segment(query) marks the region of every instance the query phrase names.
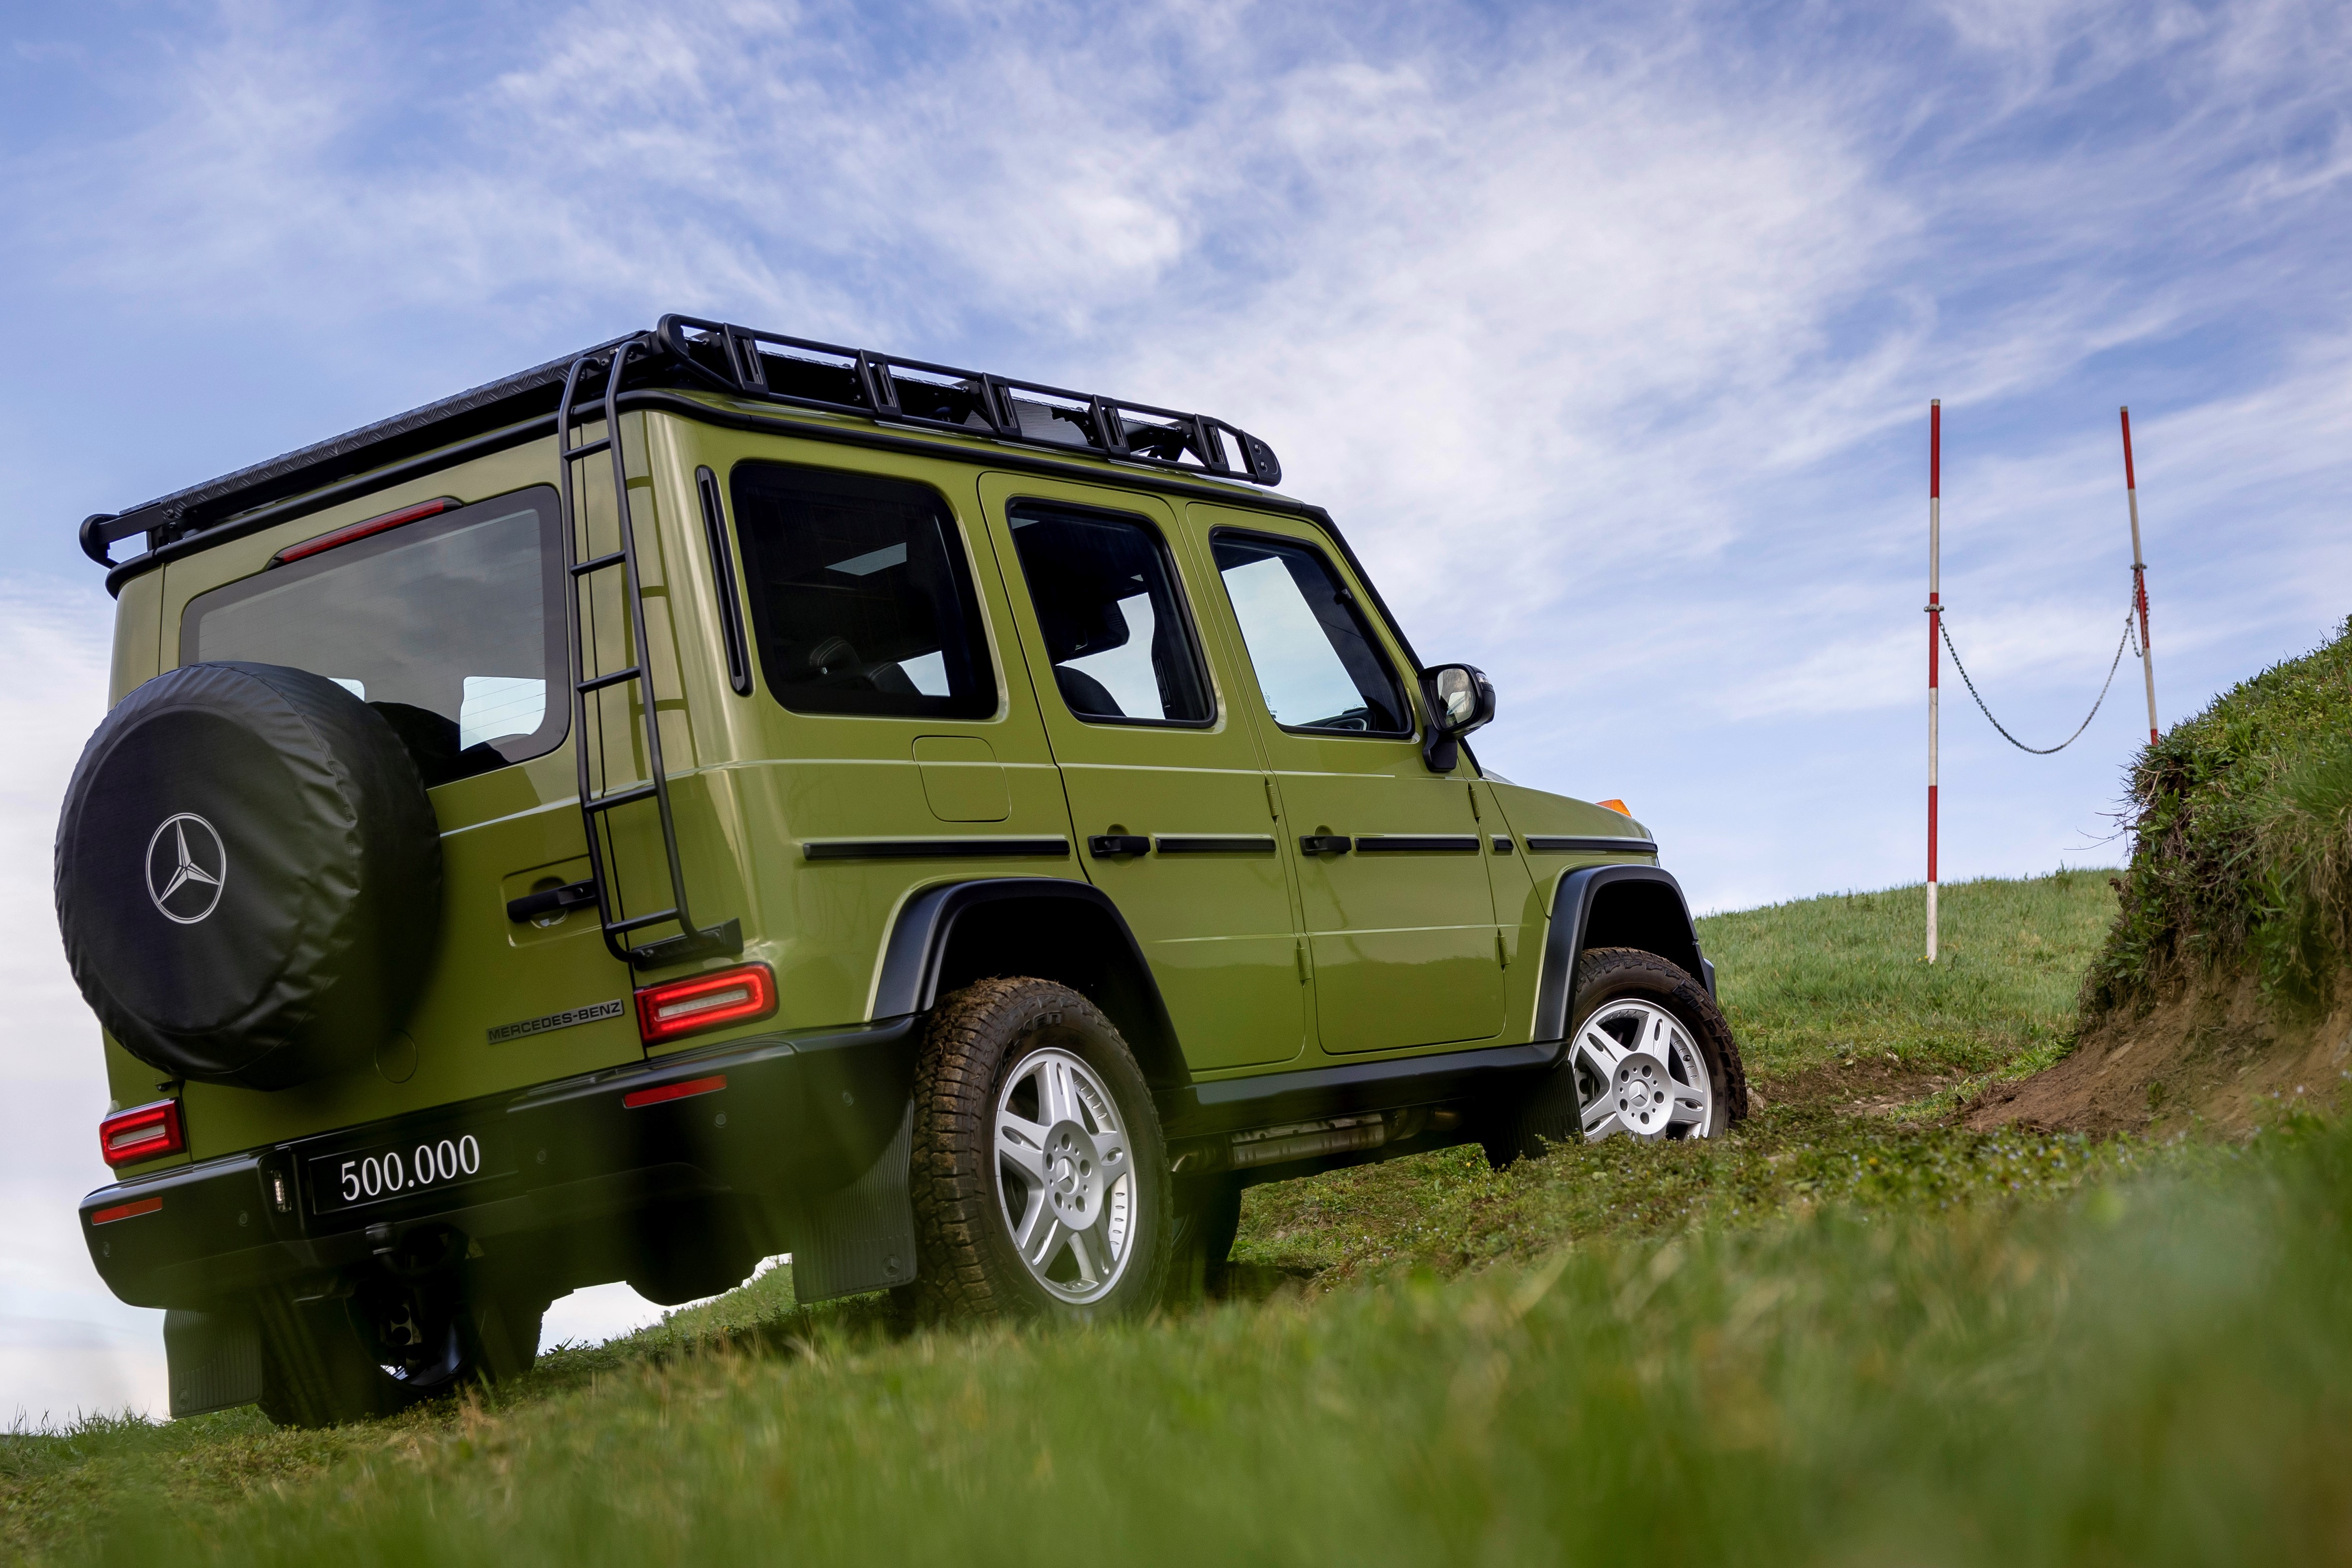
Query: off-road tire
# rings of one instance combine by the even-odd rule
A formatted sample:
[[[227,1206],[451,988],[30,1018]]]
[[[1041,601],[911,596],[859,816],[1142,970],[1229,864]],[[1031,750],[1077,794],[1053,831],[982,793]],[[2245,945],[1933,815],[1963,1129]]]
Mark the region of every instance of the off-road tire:
[[[1160,1303],[1172,1240],[1171,1186],[1157,1112],[1148,1085],[1116,1026],[1081,994],[1052,981],[1017,977],[982,979],[938,1003],[929,1021],[916,1072],[910,1191],[919,1259],[918,1280],[898,1292],[900,1321],[971,1322],[1034,1318],[1076,1322],[1108,1321],[1146,1312]],[[1107,1294],[1081,1305],[1063,1300],[1035,1280],[1015,1247],[1003,1211],[993,1125],[999,1090],[1027,1058],[1045,1049],[1066,1050],[1082,1061],[1108,1093],[1125,1127],[1134,1190],[1129,1246],[1120,1275]]]
[[[1707,1066],[1712,1089],[1712,1111],[1705,1135],[1717,1137],[1748,1114],[1748,1089],[1738,1043],[1722,1012],[1701,982],[1665,958],[1637,948],[1615,947],[1587,950],[1578,960],[1567,1037],[1571,1048],[1585,1023],[1606,1004],[1630,997],[1652,1003],[1683,1024]],[[1493,1108],[1481,1140],[1491,1164],[1498,1170],[1522,1158],[1541,1157],[1549,1145],[1582,1141],[1581,1110],[1575,1073],[1565,1052],[1561,1064],[1536,1083]]]

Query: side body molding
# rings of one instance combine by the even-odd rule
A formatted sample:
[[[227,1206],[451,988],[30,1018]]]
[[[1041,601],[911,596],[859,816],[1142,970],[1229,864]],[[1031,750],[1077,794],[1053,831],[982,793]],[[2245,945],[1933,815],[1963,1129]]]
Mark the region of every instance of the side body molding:
[[[1535,1040],[1558,1040],[1566,1035],[1576,963],[1586,945],[1640,945],[1675,963],[1703,982],[1711,996],[1717,989],[1713,967],[1704,957],[1679,884],[1670,872],[1655,866],[1613,864],[1580,868],[1563,876],[1556,891],[1545,946],[1534,1019]]]

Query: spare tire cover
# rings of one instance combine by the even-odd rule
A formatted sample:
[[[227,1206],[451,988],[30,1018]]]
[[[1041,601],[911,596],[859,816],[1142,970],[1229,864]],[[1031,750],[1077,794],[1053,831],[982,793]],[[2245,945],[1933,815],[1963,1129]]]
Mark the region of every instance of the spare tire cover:
[[[388,722],[344,688],[316,674],[273,665],[226,662],[192,665],[148,680],[111,710],[88,743],[67,790],[56,846],[55,889],[61,931],[73,976],[103,1026],[135,1057],[175,1077],[265,1089],[287,1087],[362,1064],[403,1019],[435,950],[440,910],[441,857],[437,826],[415,765]]]

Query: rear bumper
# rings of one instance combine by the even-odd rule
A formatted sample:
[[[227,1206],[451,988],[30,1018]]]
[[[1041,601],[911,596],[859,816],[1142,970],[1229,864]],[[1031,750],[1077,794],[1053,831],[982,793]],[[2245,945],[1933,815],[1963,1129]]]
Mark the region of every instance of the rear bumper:
[[[904,1202],[903,1141],[911,1084],[913,1017],[846,1031],[754,1038],[231,1155],[100,1188],[81,1200],[80,1220],[96,1269],[123,1301],[147,1307],[199,1307],[235,1293],[365,1265],[421,1226],[449,1227],[486,1248],[529,1251],[560,1272],[612,1278],[609,1240],[665,1224],[693,1205],[728,1205],[766,1246],[794,1251],[804,1237],[831,1258],[845,1246],[874,1258],[859,1289],[912,1276],[911,1249],[847,1230],[895,1230]],[[391,1195],[341,1204],[345,1161],[460,1146],[471,1139],[478,1170]],[[550,1279],[551,1295],[592,1279]]]

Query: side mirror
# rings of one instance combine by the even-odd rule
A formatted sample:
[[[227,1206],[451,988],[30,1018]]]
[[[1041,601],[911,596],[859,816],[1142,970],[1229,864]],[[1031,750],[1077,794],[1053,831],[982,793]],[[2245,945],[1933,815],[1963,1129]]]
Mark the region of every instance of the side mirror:
[[[1458,762],[1458,741],[1494,720],[1497,702],[1494,687],[1483,671],[1468,665],[1444,665],[1422,671],[1422,683],[1431,722],[1423,757],[1431,772],[1451,773]]]

